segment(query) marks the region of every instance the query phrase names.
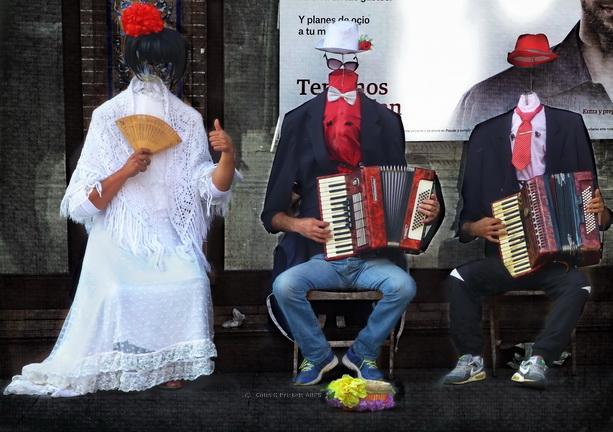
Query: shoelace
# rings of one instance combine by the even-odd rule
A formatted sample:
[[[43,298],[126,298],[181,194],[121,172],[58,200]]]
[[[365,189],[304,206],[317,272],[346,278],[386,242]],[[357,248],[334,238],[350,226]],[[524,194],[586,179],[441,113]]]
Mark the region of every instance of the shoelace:
[[[312,369],[315,365],[311,362],[305,359],[304,359],[299,368],[301,372],[302,371],[308,371]]]
[[[474,369],[478,369],[480,366],[477,362],[473,361],[470,362],[466,361],[460,361],[456,367],[461,374],[464,374],[473,370]]]
[[[473,370],[473,364],[469,363],[462,363],[462,364],[457,366],[457,368],[459,368],[462,374],[466,374],[464,373],[469,372],[472,370]]]
[[[368,360],[364,359],[361,364],[360,367],[361,370],[364,366],[365,365],[370,369],[377,369],[377,366],[375,361],[373,360]]]
[[[527,367],[535,366],[539,371],[546,369],[546,365],[544,361],[542,360],[539,362],[535,362],[531,360],[529,360],[525,362],[524,366]]]

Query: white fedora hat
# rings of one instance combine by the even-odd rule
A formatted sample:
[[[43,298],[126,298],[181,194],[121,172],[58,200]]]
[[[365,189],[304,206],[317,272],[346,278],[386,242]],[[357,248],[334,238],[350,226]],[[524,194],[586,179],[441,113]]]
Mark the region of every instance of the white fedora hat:
[[[339,54],[347,54],[364,52],[367,50],[359,50],[359,35],[358,26],[355,22],[342,20],[331,23],[327,26],[324,39],[320,40],[315,47],[317,49],[323,51]]]

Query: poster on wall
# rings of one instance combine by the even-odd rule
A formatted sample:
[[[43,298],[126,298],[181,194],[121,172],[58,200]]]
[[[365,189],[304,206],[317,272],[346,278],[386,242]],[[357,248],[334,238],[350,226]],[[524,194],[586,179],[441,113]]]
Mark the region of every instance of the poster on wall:
[[[373,50],[358,55],[361,88],[367,95],[402,115],[407,141],[443,141],[466,140],[477,123],[512,109],[524,92],[534,91],[547,105],[582,113],[592,139],[613,138],[613,105],[607,91],[613,92],[613,69],[602,63],[602,52],[613,45],[613,32],[604,23],[608,12],[587,0],[583,8],[580,0],[496,0],[485,2],[478,0],[443,0],[436,2],[413,2],[394,0],[280,0],[280,111],[282,115],[324,90],[328,72],[322,53],[313,48],[324,36],[327,22],[344,19],[355,21],[360,26],[360,33],[372,41]],[[527,66],[511,66],[507,56],[523,49],[545,51],[551,60]],[[584,28],[590,23],[593,37],[590,51],[584,54],[581,50],[583,32],[579,35],[580,19]],[[548,41],[544,44],[519,45],[520,36],[525,34],[543,34]]]
[[[358,61],[359,67],[356,71],[359,77],[358,86],[372,99],[379,101],[400,114],[402,109],[397,98],[398,88],[394,88],[388,80],[389,74],[381,69],[387,67],[388,62],[390,39],[394,34],[384,30],[399,0],[371,1],[366,2],[343,0],[330,1],[322,0],[281,0],[279,9],[280,21],[280,110],[281,116],[325,90],[330,71],[327,67],[324,52],[315,49],[316,44],[324,38],[327,24],[343,20],[356,22],[360,30],[360,37],[371,41],[372,49],[364,53],[340,56],[327,53],[328,58],[337,58],[343,61]]]

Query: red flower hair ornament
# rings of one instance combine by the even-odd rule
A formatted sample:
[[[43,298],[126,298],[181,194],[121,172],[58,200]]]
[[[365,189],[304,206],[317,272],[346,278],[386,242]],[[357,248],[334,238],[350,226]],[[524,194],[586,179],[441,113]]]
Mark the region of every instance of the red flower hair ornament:
[[[146,3],[134,3],[123,12],[121,20],[124,32],[129,36],[136,37],[145,34],[156,33],[163,30],[164,26],[161,14],[154,5]]]
[[[367,51],[372,50],[373,45],[372,42],[372,38],[368,38],[368,36],[366,35],[361,35],[358,42],[359,49],[362,51]]]

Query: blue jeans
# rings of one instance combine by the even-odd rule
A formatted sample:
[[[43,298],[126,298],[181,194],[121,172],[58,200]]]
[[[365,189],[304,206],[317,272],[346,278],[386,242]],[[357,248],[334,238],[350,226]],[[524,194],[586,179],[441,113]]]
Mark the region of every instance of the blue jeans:
[[[346,290],[376,290],[382,293],[383,297],[377,304],[369,318],[366,327],[362,329],[355,340],[353,347],[355,354],[364,359],[375,360],[378,356],[380,348],[416,293],[416,283],[409,274],[385,258],[364,258],[352,257],[327,262],[322,254],[318,254],[306,262],[288,269],[279,275],[273,284],[273,292],[277,301],[287,320],[292,333],[302,352],[304,358],[314,363],[322,362],[330,353],[331,349],[319,325],[310,303],[306,298],[308,291],[315,290],[341,291]]]

